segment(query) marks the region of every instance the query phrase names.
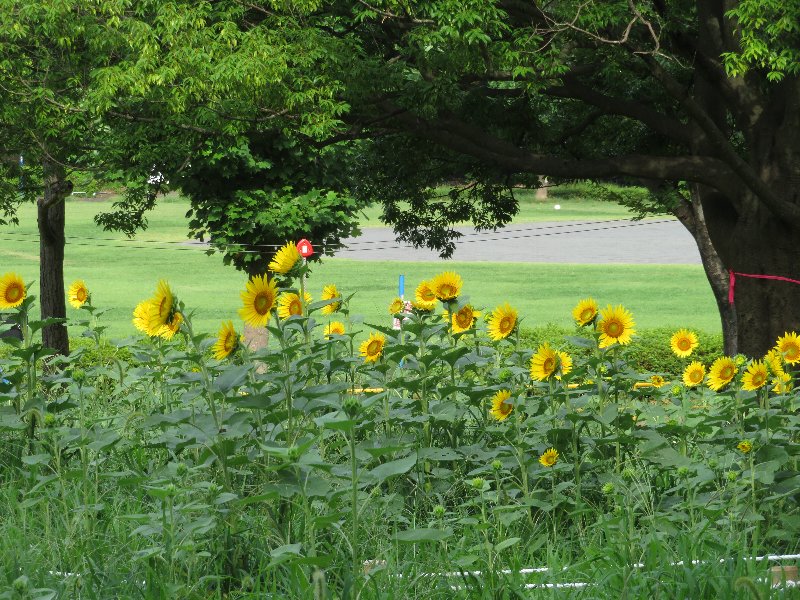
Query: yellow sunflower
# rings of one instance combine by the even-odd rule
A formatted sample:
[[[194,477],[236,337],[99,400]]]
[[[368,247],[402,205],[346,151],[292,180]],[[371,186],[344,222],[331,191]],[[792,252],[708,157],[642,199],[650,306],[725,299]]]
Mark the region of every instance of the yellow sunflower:
[[[405,307],[405,303],[403,299],[399,297],[395,297],[391,302],[388,307],[388,311],[390,315],[395,315],[403,312]]]
[[[559,454],[557,450],[553,448],[548,448],[539,458],[539,462],[542,466],[547,468],[552,467],[558,462]]]
[[[782,395],[790,393],[793,389],[793,381],[792,376],[787,373],[784,372],[776,374],[772,381],[773,386],[772,391],[778,394]]]
[[[330,284],[325,286],[324,287],[321,296],[321,300],[325,301],[326,300],[341,299],[341,296],[335,284]],[[324,315],[329,315],[339,310],[341,306],[341,301],[337,301],[322,307],[321,312]]]
[[[345,327],[343,323],[338,321],[331,321],[325,328],[324,333],[325,337],[329,338],[333,335],[345,335]]]
[[[24,283],[21,277],[17,273],[9,272],[3,275],[0,279],[0,309],[8,309],[17,307],[23,302],[26,296],[26,291]]]
[[[683,358],[690,356],[693,351],[698,345],[698,339],[695,333],[686,329],[681,329],[673,334],[670,341],[670,345],[673,352],[676,356]]]
[[[454,313],[451,320],[453,333],[461,333],[469,330],[473,328],[476,319],[480,316],[480,312],[474,310],[470,304],[464,306]]]
[[[246,283],[246,290],[240,293],[243,303],[243,307],[239,309],[238,314],[245,323],[253,327],[264,327],[268,323],[271,312],[274,308],[278,292],[275,280],[269,280],[266,275],[255,275]]]
[[[436,303],[436,297],[431,286],[431,282],[427,281],[422,281],[417,287],[415,291],[415,299],[412,304],[417,309],[423,311],[431,311],[435,309]]]
[[[546,341],[544,344],[540,345],[536,352],[531,358],[530,374],[531,378],[540,381],[548,380],[553,375],[557,379],[571,371],[572,365],[572,361],[567,353],[553,349]]]
[[[742,440],[736,446],[738,450],[744,454],[747,454],[752,451],[752,443],[748,440]]]
[[[768,379],[768,372],[767,365],[762,361],[755,360],[751,362],[747,368],[742,378],[742,389],[744,390],[751,391],[759,389],[767,383]]]
[[[650,378],[650,382],[654,388],[658,388],[662,387],[666,384],[666,380],[662,376],[658,375],[652,375]]]
[[[606,308],[600,311],[600,319],[598,323],[598,328],[600,332],[600,337],[599,348],[605,348],[617,343],[623,345],[629,344],[635,331],[635,323],[631,313],[621,305],[613,307],[609,304]]]
[[[148,335],[155,335],[150,333],[148,325],[148,316],[150,312],[149,301],[146,300],[139,303],[135,308],[133,312],[133,318],[132,322],[136,329]]]
[[[168,284],[165,280],[159,280],[154,296],[149,301],[149,305],[148,322],[147,327],[149,335],[159,335],[162,327],[170,321],[174,311],[174,297]]]
[[[70,305],[75,308],[79,308],[85,304],[89,299],[89,292],[84,280],[77,280],[72,283],[68,289],[67,296]]]
[[[499,421],[503,421],[510,415],[513,410],[513,405],[507,401],[511,396],[511,392],[507,390],[499,390],[493,397],[491,401],[492,406],[489,412],[492,417]]]
[[[785,332],[784,336],[780,337],[777,341],[776,347],[782,355],[785,362],[789,364],[795,364],[800,362],[800,341],[796,332]]]
[[[296,244],[290,241],[286,243],[283,247],[278,250],[268,266],[269,270],[275,273],[282,274],[286,274],[290,272],[302,258]]]
[[[302,302],[299,294],[292,292],[284,292],[279,296],[277,304],[277,313],[280,319],[286,319],[292,316],[302,316],[303,312],[303,302]],[[305,303],[308,304],[313,300],[310,294],[306,292],[305,295]]]
[[[492,340],[497,341],[508,337],[514,330],[517,324],[518,312],[507,303],[495,308],[488,319],[487,334]]]
[[[572,314],[574,319],[579,326],[583,326],[591,324],[597,316],[598,312],[598,306],[596,302],[593,298],[590,297],[579,301],[579,302],[572,312]]]
[[[685,368],[682,376],[684,384],[688,387],[695,387],[701,384],[705,378],[706,372],[705,367],[698,361],[694,361]]]
[[[460,294],[463,282],[460,276],[454,272],[446,271],[435,276],[430,283],[431,288],[436,298],[442,301],[450,301],[455,299]]]
[[[710,369],[708,377],[708,387],[715,391],[719,391],[733,380],[738,370],[733,359],[729,357],[720,357],[714,361]]]
[[[178,332],[183,321],[183,317],[181,313],[174,310],[171,315],[163,326],[159,328],[157,335],[167,340],[171,340],[177,332]]]
[[[365,362],[377,362],[380,357],[381,357],[386,340],[385,336],[379,333],[373,332],[368,339],[363,342],[360,346],[359,351]]]
[[[783,356],[777,348],[773,348],[764,356],[764,361],[772,374],[777,376],[785,373],[782,362],[783,360]]]
[[[239,337],[234,328],[232,321],[223,321],[218,332],[217,339],[212,348],[215,360],[223,360],[236,350],[239,343]]]

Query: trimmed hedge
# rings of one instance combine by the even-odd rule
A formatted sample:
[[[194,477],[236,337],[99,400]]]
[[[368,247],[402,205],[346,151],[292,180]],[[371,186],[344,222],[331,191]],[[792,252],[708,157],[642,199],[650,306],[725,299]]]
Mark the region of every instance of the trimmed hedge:
[[[640,372],[651,372],[676,377],[680,376],[688,363],[693,360],[697,360],[708,366],[717,358],[723,355],[723,341],[721,333],[711,334],[701,331],[696,331],[699,341],[699,345],[690,358],[682,359],[673,354],[670,347],[670,338],[678,328],[661,327],[652,329],[638,329],[631,344],[626,347],[626,356],[631,367]],[[538,346],[546,341],[552,345],[575,356],[587,355],[591,353],[590,349],[576,346],[564,338],[571,336],[582,336],[585,332],[578,328],[570,329],[551,324],[534,328],[523,328],[520,333],[520,341],[523,346],[535,350]]]

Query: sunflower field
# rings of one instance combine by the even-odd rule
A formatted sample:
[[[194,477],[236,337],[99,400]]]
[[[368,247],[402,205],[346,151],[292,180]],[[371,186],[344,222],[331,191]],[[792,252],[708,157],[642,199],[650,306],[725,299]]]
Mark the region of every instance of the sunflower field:
[[[132,312],[140,339],[117,343],[127,351],[107,361],[89,361],[83,348],[59,357],[38,343],[32,287],[12,272],[0,277],[0,307],[23,338],[4,337],[12,352],[0,362],[0,598],[532,598],[758,598],[792,594],[783,575],[774,587],[769,568],[798,562],[800,423],[794,377],[800,358],[800,337],[788,331],[765,358],[721,357],[709,365],[693,359],[699,341],[694,331],[678,329],[670,348],[686,364],[681,378],[631,369],[625,355],[636,334],[634,316],[622,306],[581,299],[571,312],[582,333],[567,341],[588,351],[572,357],[557,338],[530,349],[520,344],[518,312],[508,303],[484,311],[456,272],[444,272],[418,286],[413,300],[387,298],[387,317],[395,317],[398,329],[363,323],[349,311],[349,296],[330,283],[316,301],[304,283],[308,267],[290,243],[277,254],[268,274],[250,279],[241,293],[241,321],[269,332],[266,348],[248,348],[232,320],[222,323],[216,336],[192,330],[192,312],[164,280]],[[69,288],[68,301],[81,311],[85,335],[100,344],[102,315],[83,280]]]

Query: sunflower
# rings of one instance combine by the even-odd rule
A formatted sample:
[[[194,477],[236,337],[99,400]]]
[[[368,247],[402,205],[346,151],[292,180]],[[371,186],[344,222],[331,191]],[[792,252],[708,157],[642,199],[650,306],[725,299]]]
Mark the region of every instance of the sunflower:
[[[333,335],[345,335],[345,327],[343,323],[338,321],[332,321],[325,327],[324,332],[325,337],[329,338]]]
[[[170,321],[174,311],[174,297],[166,280],[159,280],[154,296],[149,301],[149,305],[148,322],[147,327],[149,335],[160,335],[160,329]]]
[[[499,421],[503,421],[510,415],[513,410],[513,405],[507,401],[511,396],[511,392],[507,390],[499,390],[493,397],[491,401],[492,406],[489,412],[492,417]]]
[[[552,467],[558,462],[559,454],[557,450],[553,448],[548,448],[539,458],[539,462],[542,466],[547,468]]]
[[[487,331],[488,335],[492,340],[497,341],[508,337],[514,330],[517,324],[518,312],[507,303],[503,305],[496,307],[489,317]]]
[[[413,303],[414,308],[424,311],[430,311],[434,309],[436,305],[436,296],[432,289],[430,281],[422,281],[417,287],[415,291],[415,299]]]
[[[738,370],[734,361],[732,358],[724,356],[715,360],[710,369],[708,377],[708,387],[714,391],[718,391],[730,383],[734,378]]]
[[[785,362],[789,364],[795,364],[800,362],[800,341],[796,332],[785,332],[784,336],[780,337],[777,341],[776,347],[782,355]]]
[[[368,339],[363,342],[360,346],[359,351],[365,362],[377,362],[382,354],[386,339],[382,334],[373,332]]]
[[[751,362],[747,368],[742,378],[742,389],[748,391],[753,391],[761,388],[768,382],[768,372],[767,365],[762,361],[755,360]]]
[[[460,276],[454,272],[446,271],[435,276],[430,282],[431,288],[436,298],[442,301],[450,301],[455,299],[460,294],[463,282]]]
[[[223,360],[237,349],[239,342],[239,337],[234,328],[232,321],[223,321],[218,332],[217,339],[212,348],[214,354],[214,358],[218,360]]]
[[[70,286],[67,293],[69,304],[75,308],[79,308],[85,304],[90,298],[88,288],[83,280],[75,280]]]
[[[650,382],[654,388],[658,388],[662,387],[666,384],[666,380],[662,376],[658,375],[652,375],[650,378]]]
[[[337,299],[339,299],[339,301],[334,302],[322,307],[321,312],[324,315],[329,315],[339,310],[341,306],[341,296],[335,284],[325,285],[322,291],[321,298],[322,301]]]
[[[589,297],[580,301],[571,313],[578,326],[585,326],[591,324],[596,319],[598,312],[598,306],[596,302],[593,298]]]
[[[471,305],[467,304],[454,313],[451,320],[453,333],[461,333],[469,330],[473,328],[475,321],[480,315],[479,311],[475,311]]]
[[[277,304],[277,313],[280,319],[286,319],[292,316],[302,316],[303,312],[303,302],[302,302],[299,294],[292,292],[284,292],[279,296]],[[310,294],[306,292],[305,295],[305,303],[307,304],[311,302],[312,298]]]
[[[793,389],[793,382],[792,377],[788,373],[782,372],[783,373],[776,374],[772,381],[773,386],[772,391],[781,395],[790,393]]]
[[[694,387],[701,384],[705,378],[706,372],[705,367],[698,361],[694,361],[685,368],[682,376],[684,384],[688,387]]]
[[[280,274],[287,274],[295,267],[302,258],[295,244],[290,241],[276,252],[268,267],[269,271]]]
[[[8,309],[17,307],[23,302],[26,296],[26,291],[24,283],[21,277],[17,273],[9,272],[3,275],[0,279],[0,309]]]
[[[745,455],[752,451],[752,443],[748,440],[742,440],[737,444],[736,448]]]
[[[617,343],[623,345],[629,344],[635,331],[635,324],[631,313],[621,305],[613,307],[609,304],[606,308],[600,311],[600,319],[598,324],[598,328],[600,332],[600,337],[599,348],[605,348]]]
[[[179,330],[180,326],[183,321],[183,317],[181,313],[174,310],[171,315],[163,326],[159,328],[157,335],[167,340],[171,340]]]
[[[405,308],[405,303],[403,299],[399,297],[395,297],[391,302],[388,307],[388,311],[390,315],[395,315],[403,312]]]
[[[275,305],[277,294],[276,280],[269,280],[266,275],[255,275],[246,283],[246,290],[240,293],[244,306],[238,310],[238,314],[245,323],[253,327],[264,327],[268,323],[271,312]]]
[[[552,375],[557,379],[561,379],[561,376],[570,372],[572,367],[572,361],[567,353],[553,349],[546,341],[544,344],[540,345],[536,353],[531,357],[530,378],[540,381],[548,380]]]
[[[133,312],[133,318],[132,322],[136,329],[146,334],[151,335],[148,325],[148,315],[150,311],[149,302],[150,301],[146,300],[139,303],[135,308]]]
[[[681,329],[673,334],[670,340],[670,345],[673,352],[676,356],[683,358],[690,356],[692,352],[698,345],[698,339],[695,333],[686,329]]]

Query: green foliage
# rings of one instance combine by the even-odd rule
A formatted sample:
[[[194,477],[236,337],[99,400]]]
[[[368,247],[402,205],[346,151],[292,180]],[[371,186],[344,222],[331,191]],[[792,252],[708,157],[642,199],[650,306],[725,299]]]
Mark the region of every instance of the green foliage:
[[[797,504],[797,392],[744,391],[739,374],[717,394],[704,387],[688,389],[674,378],[666,387],[634,387],[650,376],[633,367],[634,346],[600,349],[588,330],[570,340],[576,351],[570,369],[562,356],[540,380],[532,379],[531,364],[546,365],[512,335],[493,343],[486,338],[484,325],[455,335],[440,310],[410,314],[401,332],[380,327],[380,348],[358,348],[352,338],[361,326],[344,298],[338,312],[323,316],[321,302],[304,307],[303,315],[269,320],[269,346],[255,351],[239,347],[221,361],[210,358],[211,338],[193,331],[191,315],[177,302],[187,317],[177,338],[129,340],[121,349],[84,347],[69,357],[53,357],[31,337],[43,324],[31,318],[31,296],[11,316],[23,327],[24,341],[12,343],[0,366],[10,383],[0,389],[0,479],[0,595],[7,597],[177,597],[199,600],[210,597],[310,597],[312,593],[365,598],[405,597],[494,598],[523,594],[524,586],[588,581],[592,598],[640,597],[656,588],[669,597],[733,597],[740,578],[747,577],[759,591],[765,566],[747,557],[794,551],[800,526]],[[488,415],[500,390],[506,390],[509,412],[503,420]],[[319,331],[329,318],[346,322],[346,335],[322,336]],[[98,339],[97,308],[83,305],[89,336]],[[549,326],[522,337],[530,343],[561,332]]]
[[[782,81],[786,77],[800,74],[800,4],[795,0],[741,0],[726,13],[727,17],[736,20],[741,50],[722,54],[728,74],[733,77],[743,77],[753,68],[766,72],[767,79],[772,82]]]

